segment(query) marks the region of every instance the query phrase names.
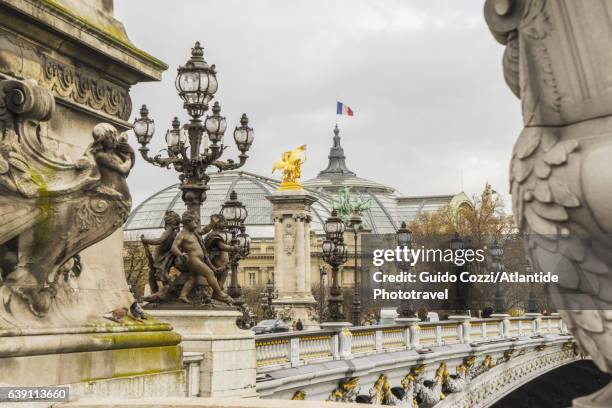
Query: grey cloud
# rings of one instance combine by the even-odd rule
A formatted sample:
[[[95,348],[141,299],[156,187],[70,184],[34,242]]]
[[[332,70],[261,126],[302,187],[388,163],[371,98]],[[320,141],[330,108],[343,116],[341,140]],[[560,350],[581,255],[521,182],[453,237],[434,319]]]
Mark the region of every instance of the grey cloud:
[[[242,112],[247,112],[256,131],[256,140],[245,170],[269,176],[271,165],[283,151],[303,143],[308,143],[308,160],[304,169],[305,178],[313,177],[325,166],[335,120],[335,99],[339,98],[355,110],[355,118],[339,118],[348,165],[360,176],[393,186],[406,195],[453,193],[460,189],[460,174],[462,168],[464,188],[468,194],[479,192],[487,180],[499,192],[507,191],[507,166],[513,142],[520,132],[520,105],[503,83],[501,71],[501,48],[489,33],[482,16],[482,3],[471,0],[406,1],[338,0],[285,1],[281,0],[168,1],[156,0],[115,0],[115,15],[124,23],[133,43],[171,65],[161,83],[144,83],[134,87],[132,97],[135,107],[146,102],[157,124],[154,149],[163,148],[163,135],[174,115],[187,120],[173,86],[177,65],[184,63],[195,40],[202,41],[207,61],[218,65],[220,89],[217,95],[232,130]],[[129,179],[136,203],[177,180],[176,173],[139,162]],[[230,156],[236,153],[234,148],[227,150]]]

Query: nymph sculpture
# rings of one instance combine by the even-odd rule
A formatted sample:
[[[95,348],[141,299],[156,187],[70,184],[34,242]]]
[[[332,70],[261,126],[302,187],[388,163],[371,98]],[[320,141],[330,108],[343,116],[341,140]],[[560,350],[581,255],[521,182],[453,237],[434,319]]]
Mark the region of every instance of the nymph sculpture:
[[[213,214],[210,219],[210,223],[202,228],[198,228],[194,223],[197,218],[194,213],[188,211],[183,214],[182,220],[175,212],[168,212],[165,217],[165,232],[157,239],[148,239],[140,237],[144,245],[158,245],[155,255],[149,258],[149,282],[154,293],[144,298],[145,301],[156,305],[176,303],[202,305],[210,303],[210,291],[213,299],[225,304],[231,304],[231,300],[223,290],[229,270],[229,253],[240,251],[240,246],[227,244],[225,236],[225,220],[221,214]],[[177,272],[174,279],[170,279],[170,270],[174,267]],[[183,223],[183,228],[179,229],[179,223]],[[199,295],[195,297],[196,288]]]
[[[174,264],[176,257],[171,251],[172,245],[180,229],[180,216],[176,213],[168,210],[164,216],[164,231],[159,238],[149,239],[142,235],[141,238],[149,263],[149,285],[152,292],[156,293],[160,291],[167,292],[170,279],[169,273]],[[149,245],[157,246],[153,255],[149,249]]]
[[[179,299],[186,303],[190,303],[187,296],[191,290],[196,285],[198,277],[204,277],[207,283],[212,290],[212,298],[221,302],[231,305],[233,300],[224,292],[219,284],[211,267],[209,257],[203,241],[198,229],[198,222],[195,214],[187,210],[182,216],[181,221],[183,227],[176,237],[172,245],[171,252],[178,258],[177,261],[184,271],[190,275],[180,292]]]

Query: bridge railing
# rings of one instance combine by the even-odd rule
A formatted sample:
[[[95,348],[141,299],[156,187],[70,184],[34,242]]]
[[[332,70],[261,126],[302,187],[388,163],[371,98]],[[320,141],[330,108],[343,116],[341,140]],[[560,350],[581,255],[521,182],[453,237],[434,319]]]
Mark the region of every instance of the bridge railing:
[[[458,316],[447,321],[433,322],[421,322],[417,319],[397,319],[395,324],[352,327],[347,323],[327,324],[325,329],[256,336],[256,349],[257,371],[262,372],[326,361],[352,358],[372,354],[411,349],[433,348],[448,345],[547,334],[563,334],[566,330],[559,316],[542,316],[537,313],[520,317],[510,317],[506,315],[484,319],[474,319]]]

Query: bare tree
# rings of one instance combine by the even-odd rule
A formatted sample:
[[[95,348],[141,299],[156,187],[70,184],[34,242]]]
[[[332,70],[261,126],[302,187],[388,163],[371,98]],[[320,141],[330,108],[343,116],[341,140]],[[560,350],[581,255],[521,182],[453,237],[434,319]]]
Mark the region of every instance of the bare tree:
[[[448,239],[456,233],[463,237],[468,248],[479,249],[489,249],[495,241],[505,249],[502,261],[504,271],[524,273],[527,268],[526,254],[521,238],[510,214],[506,214],[503,200],[487,183],[481,194],[472,198],[473,205],[456,208],[448,205],[433,213],[421,213],[410,225],[416,242],[428,248],[448,247]],[[498,285],[504,295],[505,309],[525,309],[530,286],[528,283],[503,283]],[[495,296],[496,285],[489,283],[476,283],[471,285],[472,291],[472,309],[480,309],[491,305]],[[550,308],[550,303],[545,293],[544,284],[533,284],[534,292],[541,308]],[[490,262],[479,262],[470,264],[471,273],[486,274],[491,271]],[[491,261],[488,252],[487,260]]]
[[[128,285],[135,298],[140,301],[144,293],[144,288],[146,284],[148,276],[149,266],[148,260],[141,242],[134,241],[136,242],[125,242],[123,251],[124,267],[125,274]]]

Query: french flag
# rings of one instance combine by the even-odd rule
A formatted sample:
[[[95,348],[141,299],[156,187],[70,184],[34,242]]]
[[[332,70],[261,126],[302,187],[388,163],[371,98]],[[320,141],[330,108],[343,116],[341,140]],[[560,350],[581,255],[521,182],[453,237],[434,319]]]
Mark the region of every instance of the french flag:
[[[345,104],[344,104],[341,102],[337,101],[337,115],[343,115],[352,116],[354,115],[353,111],[350,107]]]

